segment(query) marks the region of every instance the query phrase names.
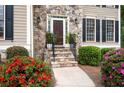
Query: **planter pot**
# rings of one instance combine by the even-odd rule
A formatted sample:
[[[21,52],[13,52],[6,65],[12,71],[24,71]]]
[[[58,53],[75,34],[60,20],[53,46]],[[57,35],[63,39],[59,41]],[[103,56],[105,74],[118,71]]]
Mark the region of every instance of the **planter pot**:
[[[52,48],[52,44],[47,44],[47,48]]]
[[[74,44],[70,44],[70,48],[74,48]]]

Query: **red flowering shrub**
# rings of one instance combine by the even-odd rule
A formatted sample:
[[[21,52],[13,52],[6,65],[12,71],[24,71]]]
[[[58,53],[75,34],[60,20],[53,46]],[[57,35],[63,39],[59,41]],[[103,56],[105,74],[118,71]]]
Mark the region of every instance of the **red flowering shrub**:
[[[41,61],[42,60],[36,59],[31,58],[33,57],[21,57],[17,56],[19,57],[15,57],[9,60],[4,64],[0,66],[0,86],[3,87],[47,87],[51,85],[52,83],[52,79],[51,70],[50,66],[46,63]]]
[[[102,81],[105,86],[124,86],[124,48],[122,48],[120,49],[107,52],[104,56],[104,62],[102,64],[101,71],[102,77]]]

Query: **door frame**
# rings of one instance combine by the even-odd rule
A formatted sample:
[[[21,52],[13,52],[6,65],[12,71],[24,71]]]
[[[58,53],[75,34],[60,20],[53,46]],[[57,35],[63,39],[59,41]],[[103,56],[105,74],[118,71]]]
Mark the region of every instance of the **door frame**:
[[[69,16],[66,15],[53,15],[53,14],[47,14],[47,17],[46,20],[47,20],[47,31],[53,33],[53,22],[54,20],[60,20],[63,21],[63,47],[69,47],[69,44],[66,44],[66,31],[67,31],[67,33],[69,33]],[[48,23],[48,21],[50,21],[50,24]],[[67,25],[66,25],[66,22],[67,22]],[[66,27],[67,26],[67,27]],[[49,28],[50,27],[50,28]]]
[[[63,46],[65,46],[65,33],[66,35],[65,30],[65,19],[61,18],[51,18],[51,33],[54,33],[53,28],[54,30],[53,26],[53,24],[54,26],[53,21],[58,20],[62,21],[63,23]]]

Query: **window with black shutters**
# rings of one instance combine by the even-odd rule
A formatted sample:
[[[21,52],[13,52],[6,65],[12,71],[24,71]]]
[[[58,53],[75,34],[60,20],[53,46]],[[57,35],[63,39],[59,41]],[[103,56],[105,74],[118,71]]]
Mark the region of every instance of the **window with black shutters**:
[[[13,40],[13,5],[0,5],[0,40]]]
[[[4,39],[5,33],[5,26],[4,25],[5,19],[4,16],[5,18],[4,11],[5,7],[2,5],[0,5],[0,39]]]

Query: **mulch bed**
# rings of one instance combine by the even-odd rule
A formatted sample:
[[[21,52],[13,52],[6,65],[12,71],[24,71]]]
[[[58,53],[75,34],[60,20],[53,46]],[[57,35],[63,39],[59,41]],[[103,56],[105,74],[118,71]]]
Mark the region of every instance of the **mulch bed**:
[[[80,68],[87,73],[88,76],[92,79],[96,86],[97,87],[103,87],[103,85],[101,83],[99,74],[101,67],[99,65],[98,67],[85,65],[79,65]]]

